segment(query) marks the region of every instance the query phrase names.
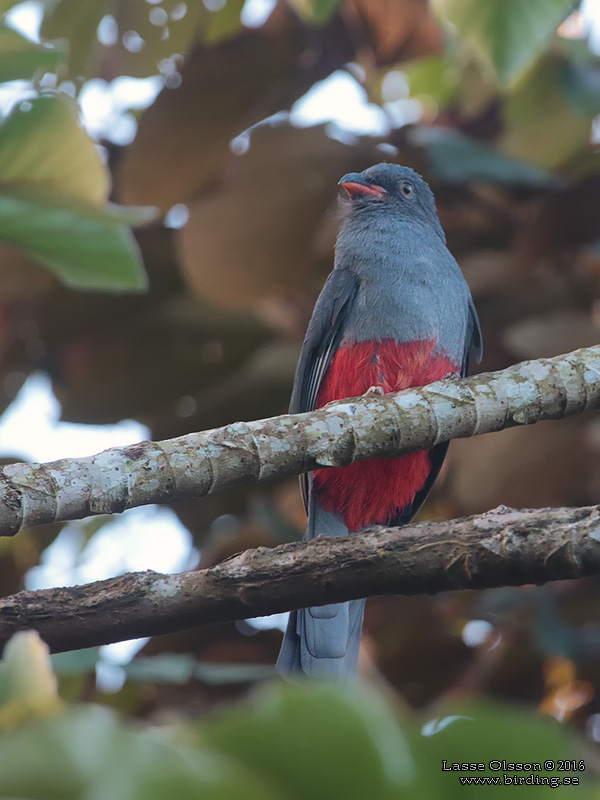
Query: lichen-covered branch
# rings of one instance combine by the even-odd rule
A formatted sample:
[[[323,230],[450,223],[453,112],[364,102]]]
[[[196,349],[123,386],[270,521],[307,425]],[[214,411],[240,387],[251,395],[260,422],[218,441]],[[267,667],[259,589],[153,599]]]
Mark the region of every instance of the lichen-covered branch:
[[[566,416],[600,407],[600,345],[554,358],[523,362],[500,372],[484,374],[461,380],[450,379],[394,394],[341,401],[309,414],[289,415],[246,423],[242,422],[161,442],[146,442],[123,448],[112,448],[92,457],[61,460],[46,464],[13,464],[0,469],[0,535],[12,535],[24,527],[114,512],[149,503],[167,503],[184,498],[201,496],[226,486],[298,474],[320,467],[340,466],[372,456],[395,456],[426,448],[443,441]]]
[[[150,572],[129,574],[85,586],[25,592],[0,600],[0,649],[17,630],[36,629],[54,652],[104,644],[131,638],[171,632],[309,606],[389,593],[410,595],[462,588],[482,588],[535,583],[600,574],[600,506],[583,508],[541,509],[518,511],[504,507],[479,515],[449,522],[423,523],[394,529],[380,527],[341,538],[318,538],[312,541],[246,551],[210,569],[173,575]]]

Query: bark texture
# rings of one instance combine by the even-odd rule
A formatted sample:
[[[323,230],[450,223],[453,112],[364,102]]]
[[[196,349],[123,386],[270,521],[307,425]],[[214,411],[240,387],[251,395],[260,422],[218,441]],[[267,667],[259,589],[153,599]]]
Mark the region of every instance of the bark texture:
[[[17,630],[36,629],[54,652],[99,645],[131,638],[173,632],[205,625],[373,595],[436,593],[444,590],[530,584],[600,574],[600,506],[581,508],[518,510],[501,507],[482,515],[446,522],[416,524],[399,529],[380,527],[342,538],[318,538],[310,542],[245,551],[208,570],[171,575],[152,572],[133,573],[83,586],[21,593],[0,600],[0,649]]]
[[[497,373],[482,374],[463,380],[450,379],[400,393],[341,401],[309,414],[287,415],[246,423],[238,423],[161,442],[146,442],[123,448],[112,448],[89,458],[65,459],[45,464],[13,464],[0,469],[0,535],[13,535],[25,527],[100,514],[113,513],[149,503],[164,503],[208,493],[227,486],[298,474],[317,468],[348,465],[354,461],[376,456],[395,456],[430,447],[439,442],[567,416],[600,407],[600,345],[557,357],[524,362]]]

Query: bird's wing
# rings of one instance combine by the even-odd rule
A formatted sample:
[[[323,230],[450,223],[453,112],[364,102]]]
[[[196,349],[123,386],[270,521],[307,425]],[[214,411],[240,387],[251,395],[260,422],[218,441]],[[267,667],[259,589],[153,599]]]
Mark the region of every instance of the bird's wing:
[[[358,288],[358,280],[349,270],[342,268],[335,268],[329,276],[317,301],[305,338],[296,370],[290,406],[290,413],[299,413],[314,410],[319,389],[327,369],[342,338],[345,321],[354,302]],[[309,475],[302,475],[301,486],[304,503],[307,509]]]
[[[478,315],[471,296],[469,296],[468,310],[467,333],[465,340],[465,347],[462,366],[461,377],[466,377],[469,373],[469,367],[470,355],[474,354],[478,364],[481,360],[483,351],[482,336]]]
[[[304,341],[296,370],[293,391],[290,404],[290,413],[299,413],[314,410],[321,382],[343,335],[344,323],[353,304],[358,288],[358,281],[349,270],[336,267],[329,276],[317,301]]]
[[[418,512],[424,503],[440,471],[449,446],[449,442],[444,442],[433,447],[431,451],[431,469],[422,489],[417,492],[412,503],[403,510],[401,514],[392,521],[391,525],[398,526],[409,523]],[[461,377],[466,377],[469,372],[469,363],[471,354],[474,354],[478,364],[482,356],[482,335],[478,316],[471,297],[469,295],[467,328],[465,340],[465,346],[461,370]]]

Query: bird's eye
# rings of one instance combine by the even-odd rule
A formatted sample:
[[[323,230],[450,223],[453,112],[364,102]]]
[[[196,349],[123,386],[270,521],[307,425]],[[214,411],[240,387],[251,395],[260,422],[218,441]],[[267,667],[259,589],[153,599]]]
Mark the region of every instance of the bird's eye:
[[[411,183],[406,181],[401,184],[400,189],[402,193],[405,197],[410,197],[412,196],[414,191],[413,187]]]

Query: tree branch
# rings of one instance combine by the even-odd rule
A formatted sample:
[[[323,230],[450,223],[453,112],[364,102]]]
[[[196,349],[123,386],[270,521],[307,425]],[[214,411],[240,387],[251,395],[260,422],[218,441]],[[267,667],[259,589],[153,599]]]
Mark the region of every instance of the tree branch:
[[[152,572],[134,573],[78,587],[22,592],[0,601],[0,649],[17,630],[36,629],[54,652],[100,645],[130,638],[173,632],[211,624],[374,595],[436,593],[444,590],[519,585],[600,574],[600,507],[549,509],[517,511],[502,506],[488,513],[450,522],[422,523],[397,529],[377,527],[358,534],[246,551],[208,570],[171,575]]]
[[[146,442],[123,448],[112,448],[89,458],[65,459],[46,464],[11,464],[0,470],[0,535],[11,535],[25,527],[100,514],[120,512],[128,508],[151,503],[169,503],[179,499],[202,495],[231,485],[295,475],[321,467],[342,466],[373,456],[397,456],[444,441],[565,416],[600,408],[600,345],[554,358],[524,362],[500,372],[484,374],[461,380],[450,379],[394,394],[341,401],[309,414],[287,415],[248,423],[242,422],[161,442]]]

